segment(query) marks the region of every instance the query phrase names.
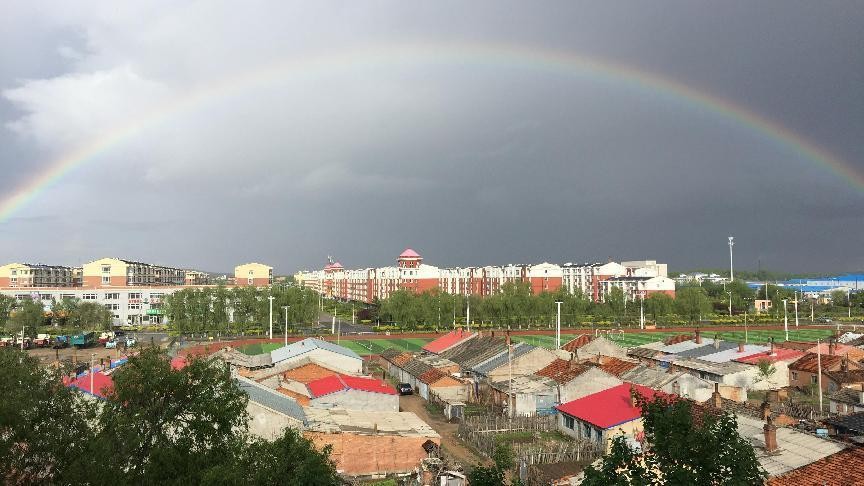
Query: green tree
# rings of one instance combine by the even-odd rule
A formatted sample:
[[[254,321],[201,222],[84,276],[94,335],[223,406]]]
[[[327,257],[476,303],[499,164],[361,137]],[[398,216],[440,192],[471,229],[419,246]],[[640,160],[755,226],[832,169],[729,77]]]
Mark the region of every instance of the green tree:
[[[257,485],[266,484],[280,484],[302,486],[321,486],[341,484],[341,481],[329,456],[331,449],[329,445],[320,451],[316,450],[310,441],[291,428],[286,428],[282,436],[271,442],[261,439],[255,439],[245,448],[236,465],[229,471],[218,471],[227,474],[208,478],[214,483],[227,483]],[[232,476],[231,481],[226,480]]]
[[[87,469],[86,443],[93,434],[91,427],[97,410],[91,401],[83,398],[81,394],[64,387],[56,369],[41,367],[36,358],[15,348],[1,348],[0,353],[0,368],[3,372],[0,376],[0,469],[7,484],[41,484],[45,483],[70,484],[79,482],[72,479],[81,471]]]
[[[590,466],[586,468],[584,485],[590,486],[611,484],[628,485],[702,484],[706,485],[749,484],[763,484],[766,474],[759,464],[751,444],[738,434],[736,420],[733,414],[699,406],[695,408],[691,401],[658,397],[648,401],[637,395],[644,422],[645,442],[640,451],[629,447],[622,436],[615,437],[611,454],[605,457],[598,467]]]
[[[23,326],[28,334],[32,334],[36,328],[44,324],[46,319],[45,314],[44,307],[41,301],[37,299],[24,299],[18,303],[11,320],[12,326],[12,330],[20,330]]]
[[[613,316],[623,318],[625,304],[624,303],[625,296],[623,290],[619,287],[615,286],[610,289],[605,298],[605,302],[608,306]]]
[[[11,315],[15,308],[17,304],[16,300],[12,297],[4,295],[0,295],[0,327],[5,328],[10,328],[10,321]]]
[[[675,305],[676,311],[678,315],[685,317],[691,322],[697,322],[704,315],[711,311],[711,307],[708,298],[703,290],[697,286],[688,286],[680,289],[676,292]]]
[[[63,326],[70,322],[78,311],[81,301],[75,298],[66,297],[52,303],[51,310],[51,316],[52,324],[56,326]]]
[[[73,312],[67,322],[77,328],[87,330],[105,330],[110,329],[113,318],[112,313],[103,306],[93,302],[82,302],[76,306]]]
[[[776,368],[769,359],[760,359],[757,363],[759,381],[766,381],[770,379],[776,372]]]
[[[666,294],[657,292],[659,293],[651,293],[644,301],[644,308],[647,313],[652,316],[653,321],[657,322],[658,317],[664,317],[670,314],[673,308],[674,301],[672,297]]]

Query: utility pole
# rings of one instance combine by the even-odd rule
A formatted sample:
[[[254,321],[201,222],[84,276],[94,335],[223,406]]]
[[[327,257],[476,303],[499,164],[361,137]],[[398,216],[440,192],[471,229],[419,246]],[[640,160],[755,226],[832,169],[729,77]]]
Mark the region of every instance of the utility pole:
[[[287,306],[283,306],[284,312],[285,322],[284,341],[284,345],[287,346],[288,344],[288,310],[290,306],[285,305]]]
[[[561,304],[563,303],[560,301],[556,301],[557,312],[556,323],[556,349],[560,349],[561,345],[560,326]]]
[[[355,309],[355,307],[353,303],[352,304],[352,324],[356,324]]]
[[[795,325],[797,329],[799,325],[798,302],[798,299],[797,292],[796,292],[794,304],[795,320]]]
[[[734,281],[733,262],[733,247],[734,243],[733,241],[734,237],[733,236],[729,236],[728,238],[728,242],[730,255],[730,282]]]
[[[334,312],[332,318],[331,330],[331,334],[336,334],[336,314],[338,306],[338,301],[337,302],[334,298]]]
[[[730,318],[732,315],[732,292],[730,291],[728,292],[727,292],[729,296],[729,306],[728,308]]]
[[[820,416],[824,408],[823,407],[822,381],[821,354],[821,347],[820,340],[817,339],[817,360],[818,382],[817,380],[819,402]]]
[[[847,286],[847,301],[848,311],[848,315],[847,317],[851,318],[851,305],[850,290]]]
[[[814,321],[814,304],[812,300],[810,302],[810,310],[811,310],[810,315],[810,319],[811,325]]]
[[[644,296],[640,296],[640,329],[644,330],[645,328],[644,313]]]
[[[787,299],[782,299],[783,304],[784,308],[784,321],[785,341],[789,341],[788,323],[787,308]]]
[[[467,307],[466,310],[466,324],[468,332],[472,331],[471,330],[470,325],[471,324],[470,319],[470,294],[466,296]]]
[[[96,354],[92,352],[91,356],[90,369],[90,391],[95,397],[94,382],[94,374],[95,360]]]
[[[273,338],[273,302],[274,298],[272,295],[268,297],[269,303],[269,339],[272,340]]]

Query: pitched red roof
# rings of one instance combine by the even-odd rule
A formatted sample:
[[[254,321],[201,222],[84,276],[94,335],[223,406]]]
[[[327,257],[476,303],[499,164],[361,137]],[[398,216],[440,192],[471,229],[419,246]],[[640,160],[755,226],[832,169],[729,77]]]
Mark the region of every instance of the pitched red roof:
[[[85,392],[90,393],[100,398],[105,398],[113,389],[113,381],[111,377],[99,372],[98,372],[93,375],[93,388],[95,392],[90,388],[90,374],[82,375],[82,376],[72,381],[68,386],[75,387]]]
[[[410,248],[406,248],[399,256],[399,258],[419,258],[420,256],[417,252]]]
[[[663,341],[664,344],[669,345],[677,344],[685,341],[689,341],[695,337],[691,334],[680,334],[668,338]]]
[[[419,380],[424,383],[431,384],[449,375],[441,370],[433,368],[420,375]]]
[[[587,371],[590,367],[579,363],[575,363],[567,360],[559,359],[555,359],[553,362],[535,373],[536,375],[550,378],[559,383],[567,383],[576,377]]]
[[[608,373],[619,377],[623,374],[639,365],[640,364],[613,357],[604,356],[602,359],[602,364],[598,367]]]
[[[770,351],[758,353],[735,359],[735,361],[747,364],[757,364],[763,360],[767,360],[772,363],[779,361],[793,361],[798,359],[806,353],[794,349],[778,348],[775,347],[775,351],[772,355]]]
[[[641,416],[641,409],[633,405],[631,399],[631,387],[635,388],[636,392],[648,399],[658,396],[669,396],[666,394],[641,385],[633,385],[629,383],[624,384],[562,404],[556,407],[561,412],[597,426],[606,429],[637,419]]]
[[[350,389],[385,394],[396,395],[397,393],[393,387],[379,379],[362,377],[355,377],[344,375],[333,375],[310,382],[307,385],[311,396],[315,398],[341,391]]]
[[[462,341],[463,341],[473,336],[475,334],[458,329],[450,332],[426,344],[422,349],[429,352],[435,353],[439,353],[454,346]]]
[[[578,349],[589,343],[593,338],[592,336],[586,334],[582,334],[563,345],[561,349],[569,352],[573,352]]]
[[[858,447],[853,447],[841,451],[784,474],[774,477],[768,481],[768,486],[811,486],[834,485],[864,485],[864,448]]]
[[[789,370],[801,371],[813,373],[818,373],[819,360],[816,353],[808,353],[789,365]],[[831,355],[823,354],[821,357],[821,367],[823,371],[837,371],[841,369],[842,364],[844,357],[837,355]],[[848,363],[851,368],[858,369],[857,364],[850,360]]]

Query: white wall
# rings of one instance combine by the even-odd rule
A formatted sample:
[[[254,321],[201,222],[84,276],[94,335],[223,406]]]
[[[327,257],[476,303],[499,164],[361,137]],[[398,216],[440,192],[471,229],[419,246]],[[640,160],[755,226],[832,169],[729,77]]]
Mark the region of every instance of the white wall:
[[[263,406],[250,400],[247,404],[247,411],[250,417],[249,424],[249,432],[256,436],[269,440],[273,440],[281,436],[285,428],[288,427],[300,430],[303,424],[298,420]]]
[[[310,407],[325,409],[331,409],[336,408],[350,410],[381,411],[388,411],[399,412],[399,396],[397,395],[369,392],[358,390],[344,390],[310,400]]]

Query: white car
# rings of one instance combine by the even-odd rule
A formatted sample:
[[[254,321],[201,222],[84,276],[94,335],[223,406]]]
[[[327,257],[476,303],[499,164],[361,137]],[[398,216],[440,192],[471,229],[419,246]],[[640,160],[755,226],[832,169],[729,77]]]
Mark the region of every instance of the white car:
[[[108,340],[105,344],[105,348],[110,349],[115,349],[117,346],[117,342],[113,340],[109,341]]]
[[[126,338],[126,345],[127,347],[131,347],[135,346],[137,342],[135,338],[130,336]]]

